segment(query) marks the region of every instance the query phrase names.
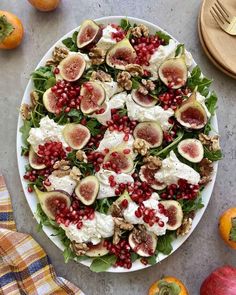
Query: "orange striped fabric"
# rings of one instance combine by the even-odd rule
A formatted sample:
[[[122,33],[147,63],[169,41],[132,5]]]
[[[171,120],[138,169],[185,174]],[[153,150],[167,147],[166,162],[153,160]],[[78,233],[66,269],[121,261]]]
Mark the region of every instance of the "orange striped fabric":
[[[13,216],[13,212],[11,204],[10,196],[7,190],[3,176],[0,175],[0,294],[15,295],[23,294],[36,295],[63,295],[67,294],[76,295],[84,295],[84,293],[77,287],[63,278],[57,277],[54,269],[47,255],[41,247],[30,235],[17,232]]]

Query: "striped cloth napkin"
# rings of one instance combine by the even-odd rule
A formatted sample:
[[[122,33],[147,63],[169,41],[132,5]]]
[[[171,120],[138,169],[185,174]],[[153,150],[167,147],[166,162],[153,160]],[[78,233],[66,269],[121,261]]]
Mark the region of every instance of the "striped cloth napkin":
[[[13,213],[10,196],[7,190],[3,176],[0,175],[0,294],[15,295],[23,294],[36,295],[62,295],[66,294],[77,295],[84,295],[84,293],[77,287],[63,278],[57,277],[54,269],[47,255],[38,243],[28,234],[20,233],[16,231],[16,225],[13,218]]]

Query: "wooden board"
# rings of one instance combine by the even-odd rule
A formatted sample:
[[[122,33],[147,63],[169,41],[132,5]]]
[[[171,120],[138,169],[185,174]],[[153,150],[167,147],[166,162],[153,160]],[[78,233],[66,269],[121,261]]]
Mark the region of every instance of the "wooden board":
[[[233,67],[233,70],[236,65],[236,59],[235,57],[233,62],[230,63],[234,66],[230,67],[226,67],[224,60],[220,59],[219,54],[218,56],[214,54],[214,53],[212,50],[213,46],[209,48],[206,44],[210,42],[206,42],[202,29],[202,25],[201,18],[203,14],[202,11],[204,5],[202,5],[202,7],[199,14],[198,21],[198,28],[199,38],[204,51],[208,57],[216,67],[217,67],[223,72],[233,78],[236,79],[236,71],[233,71],[232,69]],[[234,43],[235,41],[235,45],[233,49],[232,47],[232,51],[234,51],[233,55],[235,55],[236,53],[236,37],[233,38],[235,38]],[[203,4],[207,1],[204,0],[203,2]]]

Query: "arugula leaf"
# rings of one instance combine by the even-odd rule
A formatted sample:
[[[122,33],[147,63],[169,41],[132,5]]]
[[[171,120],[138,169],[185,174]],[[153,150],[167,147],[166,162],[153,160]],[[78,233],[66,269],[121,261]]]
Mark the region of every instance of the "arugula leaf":
[[[175,52],[175,57],[177,57],[183,54],[184,54],[184,50],[185,48],[184,44],[178,44],[178,45]]]
[[[25,120],[24,119],[23,124],[20,128],[19,130],[22,134],[22,138],[23,142],[27,148],[28,146],[29,148],[29,144],[27,140],[29,136],[29,132],[32,126],[31,121],[27,120]]]
[[[120,23],[120,27],[125,31],[127,31],[131,26],[130,22],[129,22],[128,18],[124,18],[126,19],[121,19]]]
[[[148,264],[153,265],[157,264],[156,263],[156,256],[154,255],[147,258],[147,260]]]
[[[90,131],[91,135],[94,136],[100,134],[101,130],[100,131],[101,124],[96,120],[98,119],[93,118],[91,119],[88,121],[87,120],[86,126]]]
[[[229,240],[232,241],[236,242],[236,217],[232,218],[231,217],[231,222],[232,226],[230,232]]]
[[[131,261],[132,263],[138,259],[139,257],[139,255],[137,253],[133,252],[131,252]]]
[[[67,262],[75,257],[75,255],[71,248],[70,247],[66,247],[63,252],[63,255],[65,263],[69,263]]]
[[[62,42],[70,51],[74,52],[78,52],[78,48],[76,43],[77,41],[77,39],[78,31],[75,31],[72,36],[73,37],[69,37],[63,40]]]
[[[23,146],[21,146],[21,156],[27,156],[28,155],[30,146],[28,145],[27,147]]]
[[[68,153],[67,158],[71,163],[72,166],[75,166],[79,168],[81,172],[83,177],[87,176],[88,175],[93,175],[94,173],[94,168],[92,163],[89,163],[81,162],[77,159],[76,154],[76,150],[72,151],[73,152]]]
[[[212,82],[213,81],[209,79],[205,77],[204,77],[199,66],[195,66],[197,67],[194,67],[191,73],[191,75],[188,79],[187,82],[187,86],[193,91],[197,86],[197,91],[202,94],[204,93],[205,94],[206,89],[208,89]]]
[[[205,105],[206,103],[207,108],[211,114],[213,116],[215,112],[218,98],[217,97],[216,93],[213,90],[210,95],[206,100]]]
[[[212,129],[211,123],[209,120],[208,122],[204,128],[204,134],[209,135],[209,134]]]
[[[204,147],[204,157],[209,159],[211,161],[217,161],[221,159],[222,159],[223,155],[221,150],[212,151],[210,150],[205,146]]]
[[[161,31],[157,31],[156,34],[159,38],[160,39],[164,41],[165,45],[168,45],[171,38],[170,36]]]
[[[173,240],[174,239],[173,234],[171,234],[167,233],[166,235],[158,237],[157,248],[156,248],[157,250],[156,251],[158,255],[158,252],[162,252],[163,254],[168,255],[172,252],[173,248],[171,244]]]
[[[108,253],[108,255],[96,258],[95,258],[90,266],[90,269],[95,272],[103,272],[107,270],[110,267],[115,264],[115,263],[117,259],[115,255],[109,255]]]
[[[183,212],[186,214],[194,211],[194,212],[204,207],[204,204],[202,202],[202,198],[200,197],[196,198],[198,199],[192,200],[179,200],[180,205],[181,204]]]
[[[113,198],[106,198],[102,199],[96,200],[95,207],[95,211],[97,211],[104,214],[107,214],[108,210],[110,207],[113,201]]]
[[[83,116],[82,112],[79,110],[75,109],[71,109],[71,111],[67,114],[69,118],[70,117],[71,117],[73,122],[76,123],[78,123],[82,120]]]
[[[53,72],[53,67],[51,66],[46,66],[44,67],[40,67],[34,71],[31,75],[35,88],[35,90],[39,92],[41,94],[54,85],[55,85],[56,81],[55,76]]]
[[[140,85],[139,81],[137,79],[133,78],[132,79],[132,89],[138,89]]]

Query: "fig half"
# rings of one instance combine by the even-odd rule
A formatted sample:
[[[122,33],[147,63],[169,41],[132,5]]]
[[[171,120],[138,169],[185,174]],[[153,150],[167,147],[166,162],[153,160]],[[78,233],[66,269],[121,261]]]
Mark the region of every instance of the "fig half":
[[[83,84],[82,85],[80,93],[81,97],[81,101],[80,105],[81,111],[85,114],[90,114],[97,110],[98,110],[105,100],[106,96],[106,94],[104,88],[99,84],[95,82],[90,81]]]
[[[95,176],[91,175],[86,177],[81,180],[75,189],[75,193],[77,197],[83,204],[88,206],[93,204],[97,196],[99,189],[99,182],[97,178]]]
[[[88,19],[89,20],[84,20],[81,25],[77,36],[77,47],[80,48],[84,48],[90,45],[90,46],[94,45],[98,42],[102,35],[102,30],[100,26],[92,20]]]
[[[43,103],[47,111],[54,114],[61,110],[61,109],[57,107],[58,98],[55,95],[51,90],[51,88],[48,88],[43,95]]]
[[[165,188],[166,186],[167,185],[163,183],[158,181],[155,179],[155,175],[158,170],[159,169],[151,169],[146,165],[142,165],[140,169],[139,174],[140,179],[144,182],[147,182],[153,189],[157,190],[161,190]]]
[[[55,219],[56,213],[60,205],[64,204],[67,208],[71,205],[71,203],[70,196],[66,193],[63,191],[56,190],[48,192],[43,192],[39,190],[35,185],[34,188],[34,189],[43,210],[46,215],[53,220]]]
[[[183,217],[183,213],[182,208],[179,202],[174,200],[168,200],[166,201],[161,201],[160,203],[164,206],[167,211],[166,216],[167,214],[168,219],[167,228],[167,230],[175,230],[181,226]]]
[[[40,163],[40,158],[34,151],[31,145],[29,152],[29,163],[32,168],[38,170],[43,169],[47,166],[44,165],[46,164]]]
[[[83,56],[79,53],[72,53],[62,60],[58,66],[60,73],[61,77],[65,80],[71,82],[78,80],[82,75],[86,67],[86,62]]]
[[[152,148],[157,147],[158,147],[162,144],[163,138],[163,132],[160,126],[157,122],[153,122],[149,121],[151,122],[143,122],[138,124],[135,128],[133,134],[135,139],[136,138],[137,138],[145,140]]]
[[[134,89],[131,94],[132,98],[135,102],[141,106],[149,108],[150,107],[154,106],[157,102],[157,100],[150,95],[149,94],[145,95],[141,93],[136,89]]]
[[[173,89],[177,89],[185,85],[187,80],[187,77],[188,73],[187,66],[184,59],[181,57],[177,57],[175,58],[171,58],[164,61],[160,66],[158,72],[159,70],[159,76],[162,82],[167,86]]]
[[[134,49],[130,43],[128,39],[125,38],[117,43],[111,48],[108,51],[106,57],[106,62],[110,67],[122,70],[125,70],[126,65],[134,63],[136,58],[136,53]]]
[[[134,229],[130,234],[128,239],[130,247],[131,247],[134,252],[143,257],[147,257],[152,256],[155,252],[157,244],[157,237],[154,233],[147,231],[143,231],[141,237],[141,241],[136,239],[135,236],[135,230],[137,229]]]
[[[72,148],[77,150],[81,149],[87,144],[90,139],[91,135],[89,129],[83,125],[81,124],[69,123],[68,125],[67,123],[63,129],[63,136],[68,145]]]
[[[99,244],[95,245],[88,245],[89,249],[89,250],[86,251],[86,256],[91,257],[100,257],[105,255],[109,253],[109,249],[108,251],[107,249],[104,245],[104,240],[102,240]]]
[[[127,173],[131,172],[134,166],[134,163],[131,155],[130,154],[126,154],[124,153],[124,149],[116,148],[118,149],[114,149],[109,153],[105,156],[104,160],[104,164],[105,164],[109,163],[110,168],[107,168],[107,169],[115,171],[119,171],[121,173]]]
[[[204,108],[201,104],[201,103],[196,100],[196,94],[194,91],[191,96],[185,101],[182,103],[180,107],[176,110],[175,115],[177,121],[183,126],[187,128],[194,129],[199,129],[203,128],[206,124],[208,119],[207,114]]]
[[[188,138],[190,139],[185,139],[181,141],[178,145],[178,151],[180,155],[189,161],[193,163],[200,163],[204,156],[204,151],[203,146],[200,140],[193,138]]]

